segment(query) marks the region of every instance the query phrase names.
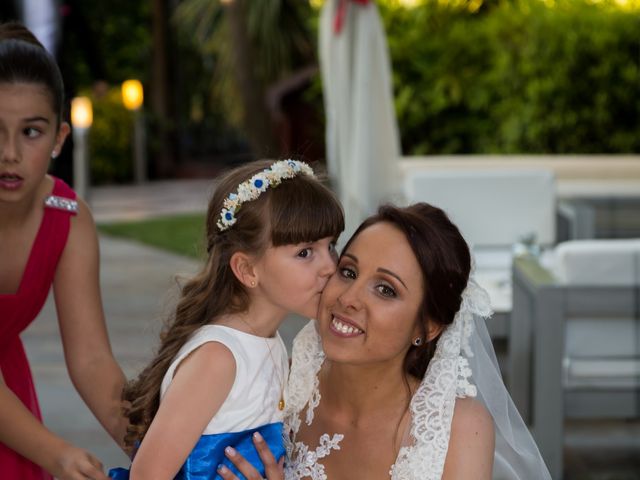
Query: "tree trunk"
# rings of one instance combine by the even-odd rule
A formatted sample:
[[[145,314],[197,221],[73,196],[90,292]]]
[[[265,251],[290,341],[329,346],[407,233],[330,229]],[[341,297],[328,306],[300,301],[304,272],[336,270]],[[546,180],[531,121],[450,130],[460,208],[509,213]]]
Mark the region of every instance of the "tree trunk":
[[[174,172],[176,161],[175,143],[172,133],[173,128],[171,118],[170,98],[172,91],[170,84],[168,58],[168,14],[166,0],[153,0],[152,8],[152,68],[150,82],[150,101],[154,119],[152,127],[155,147],[153,157],[156,177],[168,177]]]
[[[248,33],[245,0],[233,0],[227,5],[227,9],[230,33],[234,54],[234,73],[238,86],[243,105],[243,125],[249,139],[253,153],[260,158],[267,158],[278,155],[273,127],[266,101],[266,91],[265,86],[255,71],[255,54]]]

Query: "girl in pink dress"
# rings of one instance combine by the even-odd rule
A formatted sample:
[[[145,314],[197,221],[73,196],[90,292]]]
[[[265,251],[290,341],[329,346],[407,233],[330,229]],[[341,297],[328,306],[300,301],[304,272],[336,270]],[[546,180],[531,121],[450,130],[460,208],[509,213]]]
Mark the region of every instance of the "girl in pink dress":
[[[87,452],[70,444],[43,426],[29,366],[19,335],[34,319],[40,311],[52,284],[66,360],[71,379],[88,406],[115,440],[121,443],[127,423],[122,416],[120,394],[124,381],[124,375],[114,359],[108,341],[98,283],[98,245],[95,227],[88,206],[62,181],[47,175],[49,161],[59,153],[71,127],[62,121],[63,87],[61,76],[55,61],[29,31],[19,24],[0,24],[0,478],[28,480],[57,478],[66,480],[80,478],[106,479],[99,461]]]

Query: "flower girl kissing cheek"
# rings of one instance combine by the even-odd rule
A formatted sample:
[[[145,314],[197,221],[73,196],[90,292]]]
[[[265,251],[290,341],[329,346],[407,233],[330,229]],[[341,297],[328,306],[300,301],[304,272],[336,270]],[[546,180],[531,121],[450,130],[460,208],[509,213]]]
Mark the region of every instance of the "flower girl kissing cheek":
[[[288,374],[287,351],[277,330],[288,313],[315,318],[323,289],[336,268],[335,242],[345,226],[342,209],[334,194],[319,181],[307,164],[292,159],[274,162],[259,161],[235,169],[219,180],[208,208],[206,223],[207,259],[201,271],[183,285],[175,312],[162,334],[158,353],[138,378],[125,386],[123,398],[131,403],[128,412],[130,424],[126,441],[137,448],[130,471],[118,468],[110,472],[112,478],[151,479],[220,479],[216,471],[232,471],[243,478],[224,454],[239,452],[264,476],[264,467],[254,447],[253,440],[263,440],[277,460],[284,455],[282,424]]]

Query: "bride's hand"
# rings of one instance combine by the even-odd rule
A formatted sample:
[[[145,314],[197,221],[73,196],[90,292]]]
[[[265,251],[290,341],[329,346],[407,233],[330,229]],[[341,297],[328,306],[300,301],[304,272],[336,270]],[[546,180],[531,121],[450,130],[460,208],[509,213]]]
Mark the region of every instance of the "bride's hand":
[[[284,480],[284,457],[277,463],[267,444],[257,431],[253,437],[253,442],[256,449],[265,468],[266,480]],[[225,451],[226,456],[245,477],[249,480],[262,480],[263,478],[257,470],[236,451],[232,447],[228,447]],[[218,468],[218,474],[225,480],[238,480],[238,477],[230,470],[223,465]]]

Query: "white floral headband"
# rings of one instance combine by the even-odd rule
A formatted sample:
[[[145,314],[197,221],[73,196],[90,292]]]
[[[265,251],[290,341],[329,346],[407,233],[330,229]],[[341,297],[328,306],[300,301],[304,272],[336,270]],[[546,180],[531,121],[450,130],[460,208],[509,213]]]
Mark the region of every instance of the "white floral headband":
[[[315,175],[312,169],[307,163],[290,159],[275,162],[268,168],[256,174],[248,180],[238,185],[237,191],[230,194],[224,201],[217,226],[221,233],[228,229],[236,223],[236,214],[243,203],[255,200],[270,187],[273,188],[279,185],[283,180],[293,178],[300,174],[303,174],[315,178]]]

